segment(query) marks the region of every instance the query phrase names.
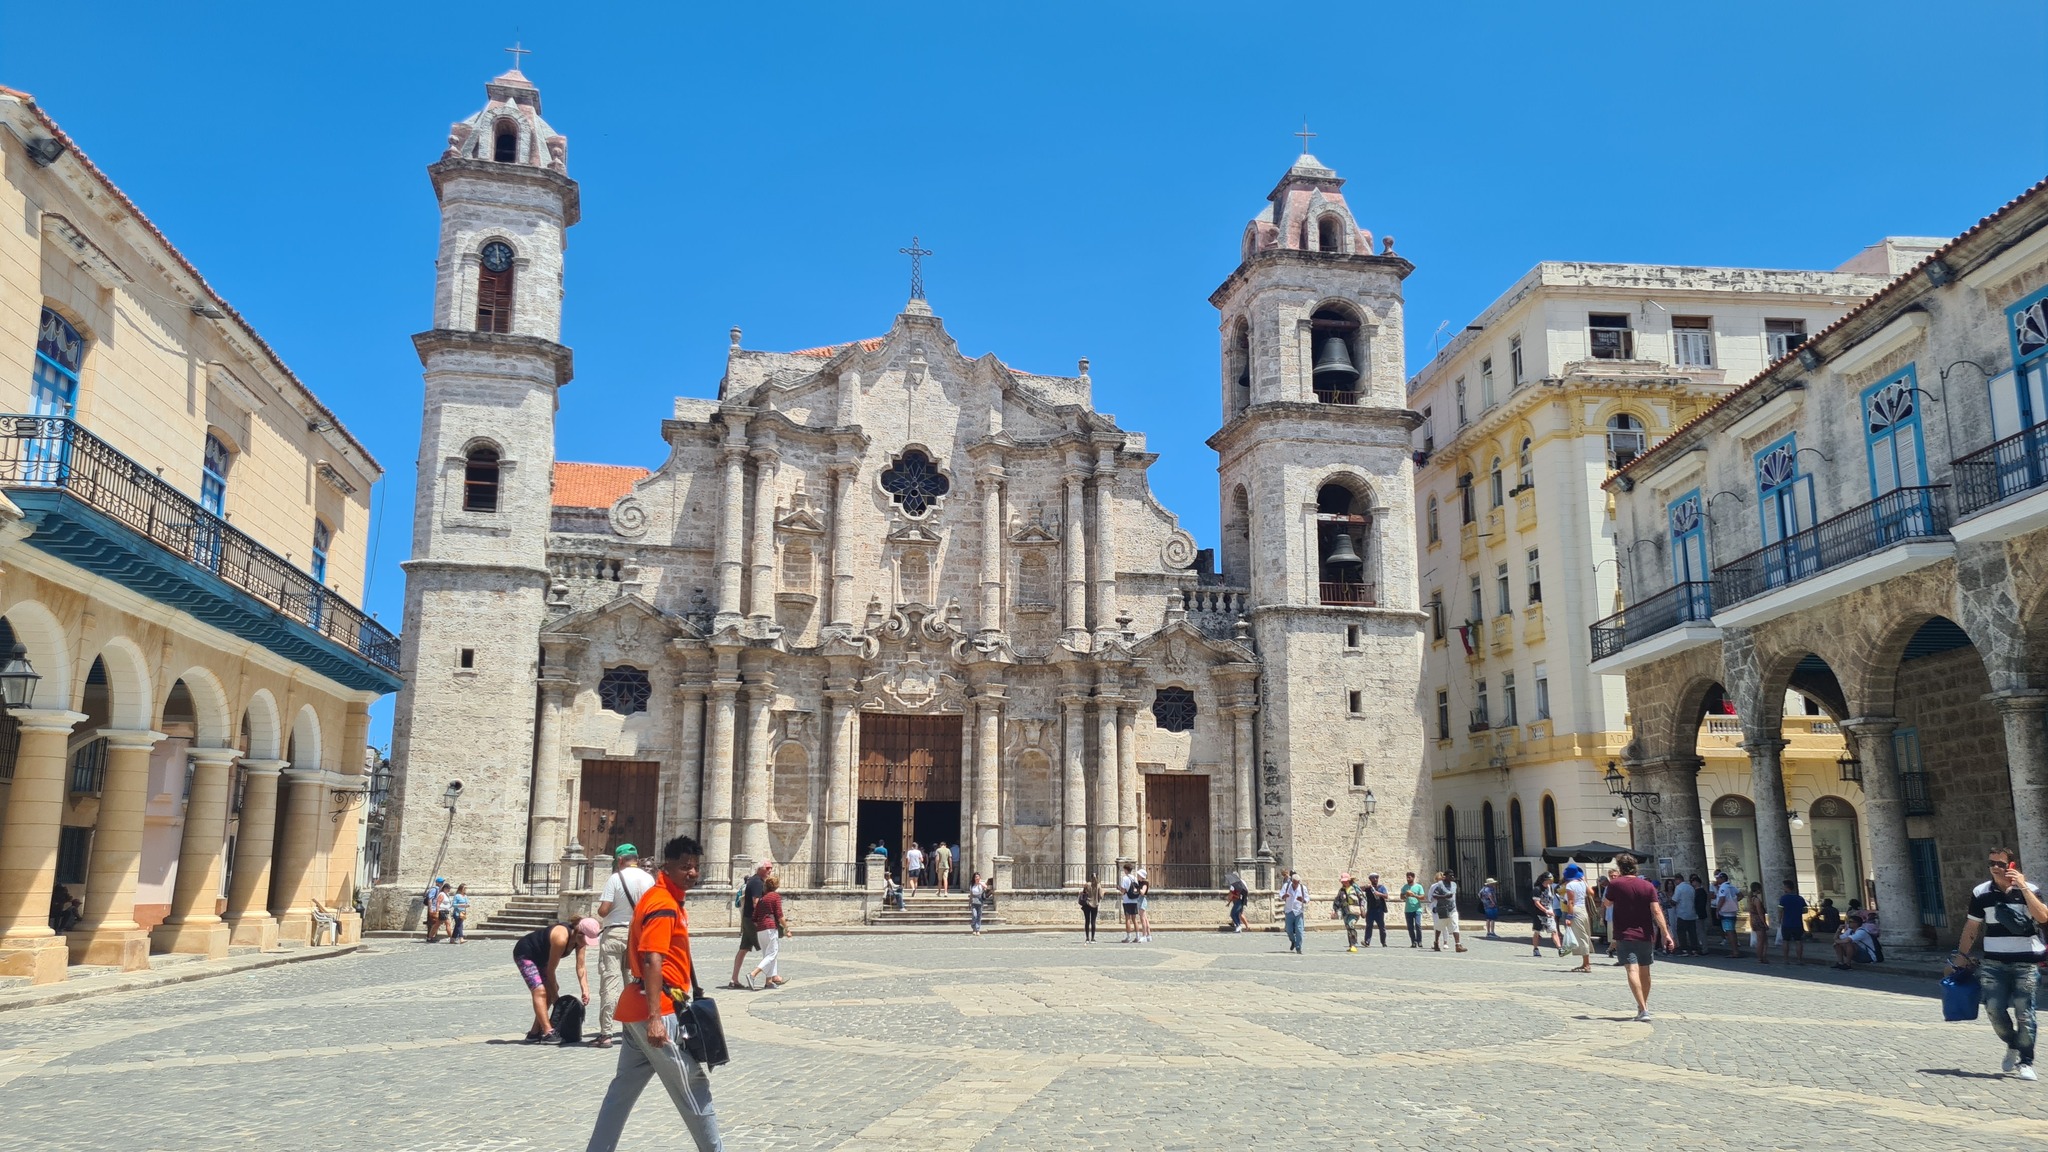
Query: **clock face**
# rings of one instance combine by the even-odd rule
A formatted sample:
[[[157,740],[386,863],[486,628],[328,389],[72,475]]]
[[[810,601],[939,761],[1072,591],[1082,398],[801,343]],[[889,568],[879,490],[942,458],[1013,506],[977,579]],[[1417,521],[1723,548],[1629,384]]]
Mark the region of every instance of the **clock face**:
[[[484,247],[481,254],[482,263],[485,268],[494,273],[502,273],[510,267],[513,259],[513,254],[509,246],[501,242],[492,242]]]

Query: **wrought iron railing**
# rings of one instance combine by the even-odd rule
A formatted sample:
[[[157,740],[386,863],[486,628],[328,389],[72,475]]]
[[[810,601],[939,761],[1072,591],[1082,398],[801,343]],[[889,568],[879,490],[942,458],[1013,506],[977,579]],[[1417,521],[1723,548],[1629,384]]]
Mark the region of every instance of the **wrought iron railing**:
[[[103,790],[110,741],[103,736],[81,745],[71,753],[69,762],[70,772],[70,792],[96,794]]]
[[[1472,709],[1470,713],[1470,717],[1468,725],[1468,732],[1475,733],[1489,730],[1492,726],[1487,711],[1482,709]]]
[[[1946,485],[1898,489],[1715,569],[1711,605],[1720,612],[1760,595],[1913,540],[1946,537],[1950,521]]]
[[[2048,486],[2048,424],[2040,424],[1998,441],[1952,462],[1958,517],[1966,517],[2015,495]]]
[[[58,489],[149,539],[154,544],[386,670],[398,671],[399,639],[357,607],[199,505],[153,472],[68,418],[0,414],[0,489]]]
[[[527,862],[515,867],[514,890],[518,893],[536,895],[555,895],[561,885],[559,864]]]
[[[1086,864],[1069,865],[1060,863],[1020,862],[1012,865],[1010,884],[1013,890],[1054,890],[1084,884],[1090,869]],[[1113,883],[1115,869],[1097,870],[1097,879],[1106,885]]]
[[[1326,605],[1357,606],[1376,606],[1376,584],[1322,581],[1319,585],[1320,603]]]
[[[1234,867],[1211,864],[1168,864],[1146,865],[1148,889],[1154,891],[1196,891],[1221,892],[1223,888],[1223,877],[1226,872],[1235,871]],[[1103,881],[1107,887],[1113,882],[1109,877]]]
[[[851,884],[855,869],[852,862],[838,863],[815,861],[802,861],[782,862],[778,861],[774,872],[782,889],[813,889]]]
[[[1923,772],[1905,772],[1900,774],[1901,793],[1906,816],[1930,816],[1934,814],[1934,806],[1929,787],[1927,774]]]
[[[1345,390],[1316,388],[1315,393],[1319,402],[1327,404],[1350,405],[1356,405],[1360,403],[1361,392],[1354,390]]]
[[[1591,630],[1592,657],[1596,660],[1619,653],[1628,645],[1690,622],[1705,622],[1710,618],[1712,607],[1711,585],[1706,582],[1687,582],[1675,585],[1592,625]]]

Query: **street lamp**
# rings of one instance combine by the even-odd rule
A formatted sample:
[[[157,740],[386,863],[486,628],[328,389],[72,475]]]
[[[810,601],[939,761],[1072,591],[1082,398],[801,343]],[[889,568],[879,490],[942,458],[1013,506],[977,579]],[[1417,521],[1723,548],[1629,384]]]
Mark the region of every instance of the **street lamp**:
[[[4,666],[0,666],[0,700],[8,710],[26,709],[31,707],[36,683],[41,677],[33,668],[27,658],[27,650],[23,644],[15,642]]]
[[[1863,778],[1862,766],[1855,756],[1845,749],[1837,760],[1840,780],[1846,782],[1862,783]]]
[[[1626,828],[1629,824],[1629,820],[1626,809],[1618,807],[1612,810],[1612,815],[1617,827]]]
[[[451,781],[447,786],[441,799],[441,803],[452,815],[455,809],[464,787],[460,781]]]
[[[1787,814],[1787,819],[1789,824],[1792,829],[1796,830],[1804,827],[1804,821],[1800,813],[1795,809],[1788,809]]]
[[[1363,801],[1365,814],[1368,816],[1372,815],[1376,808],[1376,798],[1372,790],[1369,787],[1364,794]]]
[[[1615,761],[1610,760],[1607,771],[1603,778],[1611,795],[1624,801],[1628,808],[1651,813],[1659,809],[1662,795],[1652,790],[1632,790],[1627,785],[1627,779],[1619,770]]]

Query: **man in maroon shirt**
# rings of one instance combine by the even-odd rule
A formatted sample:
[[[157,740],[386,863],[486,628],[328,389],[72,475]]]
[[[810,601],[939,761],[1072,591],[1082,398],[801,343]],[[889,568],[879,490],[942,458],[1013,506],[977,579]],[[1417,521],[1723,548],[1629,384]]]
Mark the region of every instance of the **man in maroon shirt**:
[[[1667,950],[1675,946],[1664,917],[1656,885],[1637,875],[1638,861],[1632,854],[1622,853],[1612,861],[1622,874],[1609,882],[1605,900],[1612,913],[1612,924],[1620,963],[1624,965],[1630,989],[1638,1005],[1637,1022],[1648,1022],[1651,1017],[1647,1005],[1651,987],[1650,966],[1653,960],[1655,943],[1660,939]]]

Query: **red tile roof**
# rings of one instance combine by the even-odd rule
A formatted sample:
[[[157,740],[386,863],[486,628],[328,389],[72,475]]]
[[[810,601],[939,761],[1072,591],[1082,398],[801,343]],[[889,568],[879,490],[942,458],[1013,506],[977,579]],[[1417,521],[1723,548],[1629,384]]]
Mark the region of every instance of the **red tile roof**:
[[[856,342],[864,351],[875,351],[883,345],[884,337],[862,339],[844,344],[823,346],[798,350],[788,354],[823,359],[829,359]]]
[[[556,462],[552,476],[552,504],[556,507],[579,508],[608,508],[621,497],[629,493],[636,482],[653,474],[648,468],[569,462]]]
[[[1833,323],[1811,336],[1800,348],[1814,348],[1824,338],[1840,330],[1851,321],[1909,285],[1934,261],[1943,259],[1959,246],[2028,200],[2048,190],[2048,178],[2044,178],[1940,247]],[[1615,472],[1607,482],[1624,473],[1645,470],[1647,461],[1684,433],[1767,381],[1785,361],[1797,359],[1799,349],[1768,366],[1754,378],[1726,394]]]
[[[381,474],[382,469],[373,456],[341,423],[338,417],[322,403],[309,387],[296,376],[246,319],[211,286],[197,269],[112,180],[90,160],[82,150],[37,103],[31,94],[0,85],[0,96],[18,99],[78,161],[168,252],[199,285],[203,292],[242,329],[280,372],[298,386],[311,405]]]

